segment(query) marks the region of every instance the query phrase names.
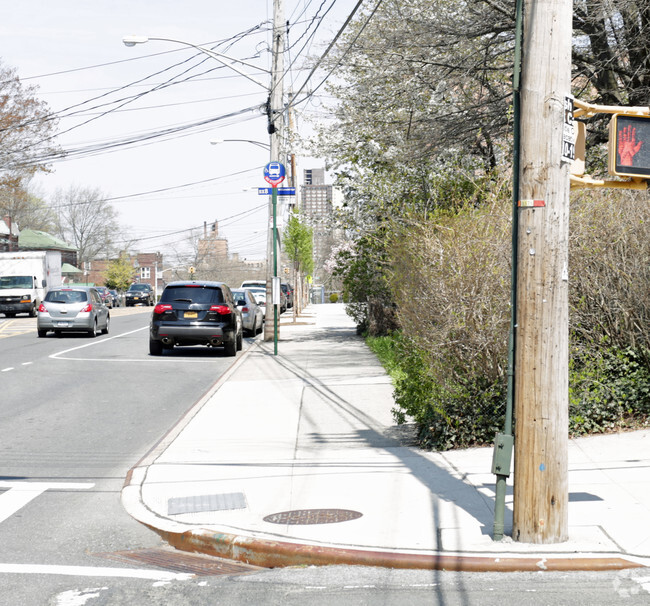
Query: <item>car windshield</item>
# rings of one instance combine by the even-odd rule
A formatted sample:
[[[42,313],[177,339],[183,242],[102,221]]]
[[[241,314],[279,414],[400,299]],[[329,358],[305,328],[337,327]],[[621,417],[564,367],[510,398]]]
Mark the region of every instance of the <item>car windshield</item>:
[[[47,293],[44,301],[58,303],[78,303],[87,301],[87,294],[85,291],[63,290],[52,290]]]
[[[31,276],[4,276],[0,278],[0,289],[25,288],[32,288],[33,284]]]
[[[129,287],[129,291],[142,291],[149,290],[149,285],[145,284],[134,284]]]
[[[201,286],[181,286],[169,286],[165,288],[161,297],[160,302],[165,302],[170,303],[176,301],[204,304],[217,304],[225,302],[220,288]]]

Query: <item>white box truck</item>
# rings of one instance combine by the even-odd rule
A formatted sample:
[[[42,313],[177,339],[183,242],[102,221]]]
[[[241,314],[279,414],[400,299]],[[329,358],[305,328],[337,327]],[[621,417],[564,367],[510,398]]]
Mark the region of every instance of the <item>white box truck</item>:
[[[50,288],[61,286],[61,253],[57,251],[23,251],[21,252],[0,252],[0,313],[4,313],[5,317],[12,317],[20,313],[26,313],[30,316],[34,317],[46,293]]]

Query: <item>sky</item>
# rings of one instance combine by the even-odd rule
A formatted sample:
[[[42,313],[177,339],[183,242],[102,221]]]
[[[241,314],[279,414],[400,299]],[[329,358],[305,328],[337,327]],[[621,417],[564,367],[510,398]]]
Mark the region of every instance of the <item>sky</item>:
[[[57,190],[77,186],[100,189],[118,212],[118,218],[135,250],[143,252],[187,250],[190,232],[218,220],[220,234],[228,238],[230,252],[251,259],[265,257],[268,219],[268,197],[258,195],[257,187],[266,187],[262,168],[269,162],[267,120],[262,111],[270,85],[272,0],[240,0],[234,4],[216,0],[0,0],[0,58],[5,67],[15,68],[23,84],[38,87],[37,95],[59,116],[57,143],[69,153],[65,159],[51,163],[52,173],[37,178],[35,186],[46,200]],[[300,89],[307,75],[306,59],[321,55],[356,4],[355,0],[284,0],[285,20],[289,21],[289,55],[285,62],[285,89]],[[323,88],[296,109],[294,118],[300,135],[310,136],[309,118],[327,119],[327,95]],[[183,43],[154,40],[128,48],[121,41],[125,35],[165,38],[209,48],[250,65],[234,64],[258,83]],[[324,160],[298,157],[298,176],[307,168],[323,168]],[[304,91],[318,85],[325,75],[316,74]],[[168,135],[148,138],[170,128]]]

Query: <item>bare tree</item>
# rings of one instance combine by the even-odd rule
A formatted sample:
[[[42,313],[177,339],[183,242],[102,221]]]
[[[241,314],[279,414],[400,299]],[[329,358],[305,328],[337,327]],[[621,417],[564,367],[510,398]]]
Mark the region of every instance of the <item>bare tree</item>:
[[[72,186],[65,190],[57,190],[52,200],[52,206],[57,218],[56,229],[56,234],[64,240],[78,249],[79,264],[98,258],[109,258],[114,254],[113,243],[120,230],[115,209],[106,201],[106,197],[99,189],[77,186]]]

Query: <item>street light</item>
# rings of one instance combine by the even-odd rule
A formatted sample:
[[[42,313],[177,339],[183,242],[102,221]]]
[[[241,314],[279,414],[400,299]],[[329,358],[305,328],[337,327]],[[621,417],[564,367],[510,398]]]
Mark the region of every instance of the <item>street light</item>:
[[[150,41],[164,41],[179,44],[193,48],[210,57],[244,77],[262,87],[268,94],[268,109],[269,119],[268,132],[270,136],[270,161],[279,161],[279,145],[281,133],[281,121],[277,127],[275,122],[277,115],[282,115],[282,97],[283,93],[282,80],[283,64],[282,59],[283,21],[279,16],[280,12],[274,11],[273,71],[269,71],[241,60],[226,56],[211,49],[181,40],[169,38],[132,35],[123,36],[122,40],[125,45],[130,47]],[[269,227],[267,241],[267,291],[270,290],[271,278],[271,257],[277,259],[277,252],[272,230],[270,225],[275,223],[275,205],[269,201]],[[263,72],[272,76],[270,85],[265,84],[240,69],[235,63]],[[267,292],[267,314],[273,307],[271,293]],[[273,331],[273,339],[277,350],[277,324]],[[264,339],[269,341],[271,337],[265,325]],[[264,146],[262,143],[250,141],[254,144]]]
[[[243,142],[252,144],[262,148],[270,152],[270,146],[269,144],[257,141],[244,139],[212,139],[209,144],[216,145],[226,142]]]
[[[210,56],[226,66],[229,67],[244,77],[259,85],[267,91],[269,91],[269,86],[263,83],[240,69],[232,63],[227,63],[225,60],[238,63],[265,73],[270,74],[271,73],[267,70],[241,60],[224,55],[206,47],[175,39],[158,37],[151,37],[132,35],[127,35],[122,38],[123,43],[128,47],[132,47],[138,44],[143,44],[152,41],[163,41],[175,43],[190,47]]]

